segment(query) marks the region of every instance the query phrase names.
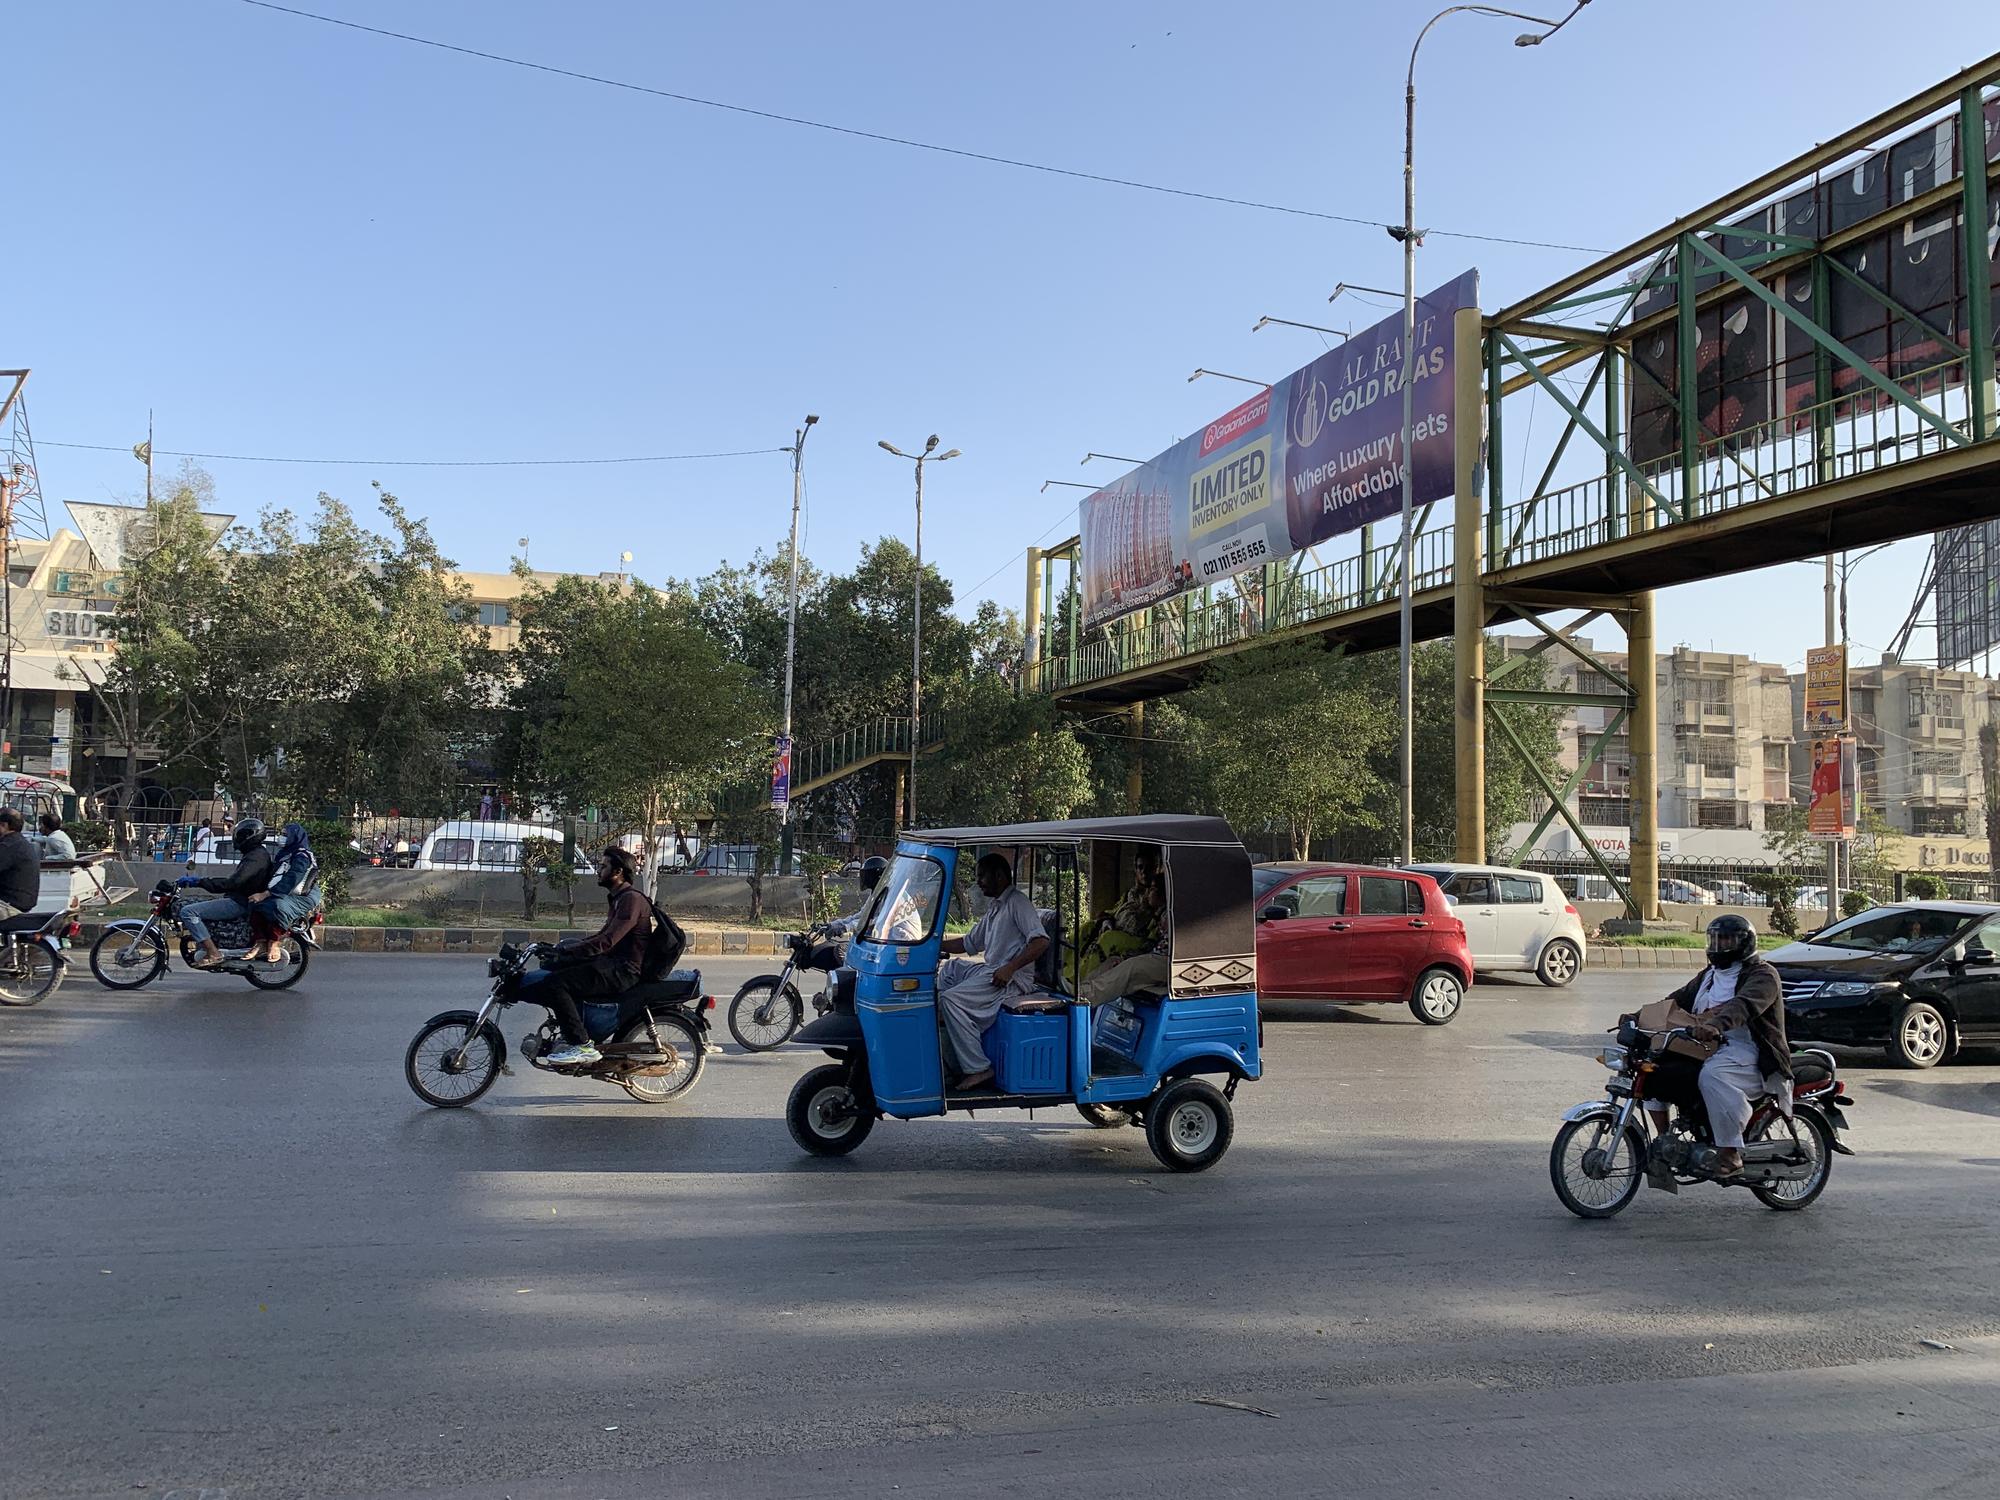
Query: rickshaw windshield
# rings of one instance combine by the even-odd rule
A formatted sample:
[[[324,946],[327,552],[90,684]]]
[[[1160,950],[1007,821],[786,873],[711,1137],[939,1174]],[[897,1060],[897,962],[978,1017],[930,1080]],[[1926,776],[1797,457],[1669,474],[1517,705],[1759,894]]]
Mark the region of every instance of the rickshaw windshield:
[[[868,923],[860,935],[862,941],[904,944],[924,941],[934,930],[939,919],[945,885],[943,864],[921,856],[898,854],[882,880],[882,894],[873,904]]]

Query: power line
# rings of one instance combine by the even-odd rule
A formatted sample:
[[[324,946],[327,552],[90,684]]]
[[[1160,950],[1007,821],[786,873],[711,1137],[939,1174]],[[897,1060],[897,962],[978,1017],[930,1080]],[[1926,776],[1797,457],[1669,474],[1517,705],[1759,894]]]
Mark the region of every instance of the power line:
[[[989,583],[1012,566],[1026,554],[1025,546],[1016,550],[996,569],[965,592],[969,596],[974,596]],[[1068,524],[1073,511],[1066,512],[1028,545],[1037,545],[1054,531]]]
[[[271,0],[241,0],[245,5],[389,39],[601,86],[642,94],[686,104],[891,145],[1019,169],[1143,191],[1332,222],[1375,228],[1385,228],[1383,221],[1233,197],[1004,156],[883,133],[683,93],[510,56],[278,4]],[[1593,254],[1609,253],[1595,247],[1467,232],[1432,229],[1425,234],[1448,238]]]
[[[398,467],[523,467],[649,464],[721,459],[790,452],[784,447],[719,452],[580,458],[485,460],[445,460],[365,459],[255,455],[154,449],[155,455],[238,462],[393,468]],[[39,446],[88,451],[129,453],[131,445],[75,443],[41,439]]]

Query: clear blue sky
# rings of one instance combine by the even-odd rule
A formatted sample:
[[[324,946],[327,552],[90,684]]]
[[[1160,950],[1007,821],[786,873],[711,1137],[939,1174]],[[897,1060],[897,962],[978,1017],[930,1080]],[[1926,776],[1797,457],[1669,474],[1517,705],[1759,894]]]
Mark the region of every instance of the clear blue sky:
[[[130,498],[141,478],[131,458],[52,445],[135,442],[155,408],[160,449],[387,459],[589,457],[780,447],[811,410],[809,557],[841,569],[867,538],[910,530],[909,471],[874,446],[936,433],[965,452],[928,485],[926,549],[962,592],[1020,606],[1022,546],[1070,534],[1078,490],[1036,491],[1045,478],[1115,477],[1077,461],[1091,447],[1146,457],[1234,404],[1239,388],[1185,379],[1196,364],[1272,379],[1321,349],[1312,335],[1250,327],[1260,313],[1326,323],[1336,280],[1398,284],[1397,247],[1381,232],[1021,171],[669,102],[346,31],[226,0],[67,0],[9,9],[10,223],[0,364],[33,366],[29,395],[49,500]],[[931,3],[703,5],[576,0],[299,0],[304,8],[586,72],[973,150],[1378,220],[1399,217],[1402,60],[1431,3],[1289,3],[1247,8],[1168,0],[974,7]],[[1989,0],[1932,0],[1905,16],[1871,0],[1599,0],[1545,48],[1512,48],[1513,23],[1454,16],[1426,42],[1420,74],[1419,219],[1431,226],[1612,248],[1999,47],[2000,16]],[[608,570],[628,548],[642,577],[693,576],[782,540],[791,496],[786,459],[774,455],[698,463],[580,468],[429,469],[210,462],[222,501],[241,515],[334,492],[366,510],[371,478],[402,494],[465,568],[501,570],[525,535],[536,567]],[[1796,566],[1662,596],[1660,637],[1796,663],[1821,628],[1817,573]],[[1489,307],[1555,278],[1583,256],[1432,237],[1419,276],[1426,287],[1476,263]],[[1852,605],[1856,641],[1879,648],[1907,606],[1921,542],[1867,562]]]

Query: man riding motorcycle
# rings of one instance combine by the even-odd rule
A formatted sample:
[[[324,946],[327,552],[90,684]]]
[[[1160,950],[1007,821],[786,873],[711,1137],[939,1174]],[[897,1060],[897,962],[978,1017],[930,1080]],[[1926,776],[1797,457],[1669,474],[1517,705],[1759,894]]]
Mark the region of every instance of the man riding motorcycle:
[[[635,884],[639,865],[631,852],[615,845],[604,849],[597,863],[599,885],[607,889],[609,910],[604,926],[593,936],[557,945],[557,967],[525,974],[521,981],[521,997],[548,1007],[568,1044],[545,1059],[552,1067],[594,1063],[602,1059],[583,1023],[578,1000],[611,998],[634,986],[640,978],[652,923],[651,904]]]
[[[1792,1097],[1792,1065],[1784,1025],[1782,986],[1777,970],[1759,955],[1755,930],[1743,916],[1724,913],[1707,927],[1709,966],[1668,997],[1698,1018],[1693,1033],[1703,1041],[1720,1041],[1718,1050],[1695,1069],[1690,1060],[1679,1078],[1661,1078],[1669,1090],[1663,1098],[1658,1084],[1647,1104],[1658,1134],[1666,1134],[1673,1087],[1699,1089],[1717,1151],[1716,1181],[1726,1181],[1742,1172],[1743,1133],[1757,1098],[1767,1093],[1788,1105]]]
[[[207,927],[207,922],[247,917],[251,897],[269,887],[273,866],[270,852],[265,848],[266,830],[261,818],[247,817],[238,822],[231,836],[241,857],[233,872],[223,877],[183,877],[179,884],[219,893],[216,899],[185,905],[180,916],[188,935],[201,945],[202,954],[193,961],[194,968],[210,968],[222,961],[223,955]]]

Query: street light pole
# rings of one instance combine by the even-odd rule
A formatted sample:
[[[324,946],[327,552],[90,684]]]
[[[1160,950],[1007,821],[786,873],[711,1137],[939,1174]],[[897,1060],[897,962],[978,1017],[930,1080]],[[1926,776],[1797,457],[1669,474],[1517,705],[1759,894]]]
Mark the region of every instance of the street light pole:
[[[788,615],[783,706],[782,738],[786,755],[790,755],[792,747],[796,634],[800,571],[799,532],[802,501],[802,459],[804,443],[810,428],[818,419],[816,415],[808,414],[802,427],[795,431],[795,441],[792,447],[793,488],[789,551]],[[781,820],[789,832],[790,816],[789,774],[786,803],[781,810]],[[783,867],[790,868],[788,856]]]
[[[922,453],[914,456],[915,480],[915,578],[913,594],[912,668],[909,759],[907,777],[905,827],[915,827],[917,808],[917,762],[920,739],[921,707],[922,561],[922,517],[924,464],[933,458],[940,463],[961,455],[959,449],[934,454],[940,438],[933,433],[927,440]],[[880,440],[877,445],[897,457],[912,458],[886,440]]]
[[[1486,5],[1464,4],[1446,7],[1426,22],[1412,47],[1406,78],[1406,117],[1404,175],[1404,213],[1402,227],[1388,232],[1402,244],[1404,309],[1402,345],[1401,515],[1399,553],[1399,709],[1401,740],[1401,860],[1407,864],[1414,860],[1414,782],[1412,646],[1413,459],[1414,427],[1412,376],[1416,320],[1415,255],[1421,237],[1414,222],[1414,133],[1415,103],[1414,72],[1419,50],[1430,29],[1447,16],[1463,11],[1520,20],[1548,28],[1544,33],[1517,35],[1515,46],[1534,46],[1561,30],[1590,0],[1578,0],[1570,13],[1559,22]]]

